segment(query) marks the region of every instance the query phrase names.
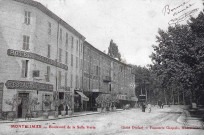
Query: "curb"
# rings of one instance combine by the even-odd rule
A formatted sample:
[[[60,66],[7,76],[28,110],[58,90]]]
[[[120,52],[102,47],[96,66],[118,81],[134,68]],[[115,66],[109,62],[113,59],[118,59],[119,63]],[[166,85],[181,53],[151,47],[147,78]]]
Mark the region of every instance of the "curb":
[[[194,121],[195,120],[199,121],[199,125],[193,124],[189,124],[189,121],[192,120],[193,120],[193,119],[188,119],[187,115],[186,117],[183,111],[182,114],[178,117],[177,122],[183,124],[187,126],[196,127],[198,127],[203,128],[202,123],[202,121],[198,119],[194,119]],[[190,117],[189,116],[189,118],[190,118]]]
[[[0,121],[0,124],[9,123],[13,123],[28,122],[32,122],[45,121],[49,121],[63,119],[71,118],[76,117],[84,116],[98,114],[102,114],[104,113],[96,112],[91,112],[93,113],[82,114],[69,116],[57,118],[44,119],[34,120],[36,119],[26,120],[20,121],[16,120],[12,121]],[[122,111],[124,110],[118,110],[114,111],[115,112]],[[109,112],[109,113],[113,113],[114,112]]]

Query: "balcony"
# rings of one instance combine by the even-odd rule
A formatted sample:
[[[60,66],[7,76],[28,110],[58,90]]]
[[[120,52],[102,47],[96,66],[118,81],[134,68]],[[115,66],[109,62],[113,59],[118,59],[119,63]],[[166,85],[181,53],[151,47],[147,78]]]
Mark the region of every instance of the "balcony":
[[[106,76],[103,78],[103,82],[111,82],[111,77],[110,76]]]

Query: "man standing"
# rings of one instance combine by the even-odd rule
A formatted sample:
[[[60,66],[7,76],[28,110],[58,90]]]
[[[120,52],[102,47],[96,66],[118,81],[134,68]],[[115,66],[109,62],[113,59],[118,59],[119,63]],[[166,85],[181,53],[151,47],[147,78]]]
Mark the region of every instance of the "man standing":
[[[146,112],[145,111],[146,106],[143,102],[141,108],[142,106],[142,112]]]
[[[161,109],[162,103],[159,99],[158,104],[158,105]]]

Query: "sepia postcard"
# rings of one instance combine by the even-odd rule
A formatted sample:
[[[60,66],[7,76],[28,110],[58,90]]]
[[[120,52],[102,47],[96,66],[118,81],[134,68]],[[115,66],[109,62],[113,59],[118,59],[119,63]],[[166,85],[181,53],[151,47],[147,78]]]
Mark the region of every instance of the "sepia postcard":
[[[204,8],[204,0],[198,0],[0,0],[0,135],[126,135],[204,135]]]

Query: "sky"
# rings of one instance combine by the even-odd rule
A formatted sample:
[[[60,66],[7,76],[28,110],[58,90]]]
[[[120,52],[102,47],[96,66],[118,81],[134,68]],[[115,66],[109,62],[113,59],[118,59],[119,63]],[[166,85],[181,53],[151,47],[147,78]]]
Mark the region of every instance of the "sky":
[[[128,64],[132,64],[136,65],[145,66],[152,63],[149,57],[153,51],[152,45],[156,45],[156,37],[159,28],[165,30],[174,22],[182,16],[187,16],[177,23],[181,24],[185,24],[189,17],[189,15],[196,17],[203,9],[202,0],[34,0],[41,3],[73,27],[84,36],[88,42],[100,50],[108,52],[108,49],[111,38],[117,44],[122,57],[126,60]],[[170,21],[173,19],[175,21]]]

